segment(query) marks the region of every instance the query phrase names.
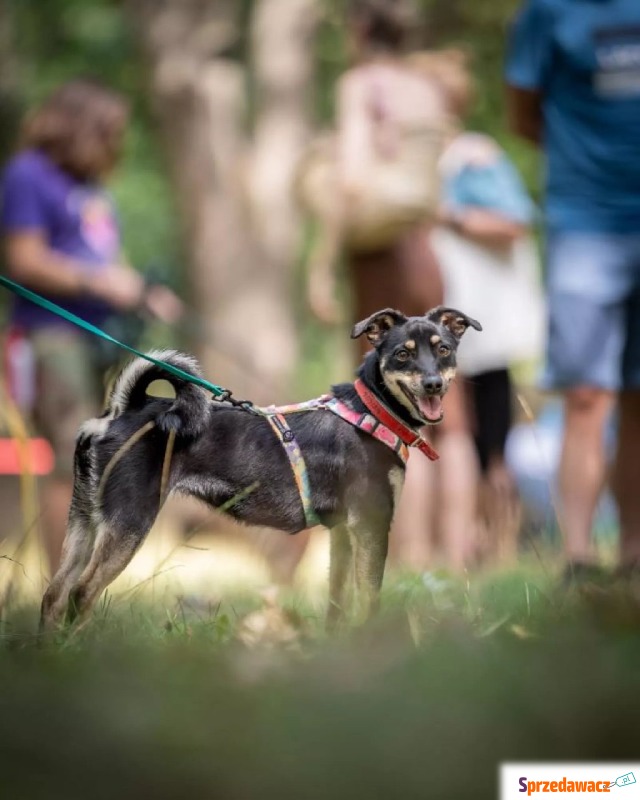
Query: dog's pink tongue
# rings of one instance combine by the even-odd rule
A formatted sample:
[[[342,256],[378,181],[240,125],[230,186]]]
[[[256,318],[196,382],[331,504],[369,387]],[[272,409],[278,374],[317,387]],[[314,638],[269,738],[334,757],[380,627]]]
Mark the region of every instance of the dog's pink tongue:
[[[439,421],[442,415],[442,399],[438,396],[426,396],[418,400],[418,404],[421,412],[424,416],[424,418],[430,421]]]

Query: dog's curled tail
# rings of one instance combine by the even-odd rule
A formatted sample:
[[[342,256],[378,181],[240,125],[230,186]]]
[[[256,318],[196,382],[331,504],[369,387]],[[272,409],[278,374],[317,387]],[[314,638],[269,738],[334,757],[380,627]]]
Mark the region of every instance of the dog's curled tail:
[[[171,406],[161,413],[155,420],[157,427],[168,432],[172,430],[179,435],[187,437],[196,437],[205,428],[208,418],[211,399],[209,393],[203,388],[179,377],[142,358],[136,358],[126,365],[117,378],[110,395],[109,409],[113,417],[117,417],[127,411],[143,408],[151,399],[146,391],[152,382],[159,380],[167,381],[175,389],[175,398]],[[177,368],[193,376],[202,377],[201,369],[195,358],[173,350],[149,351],[150,356]]]

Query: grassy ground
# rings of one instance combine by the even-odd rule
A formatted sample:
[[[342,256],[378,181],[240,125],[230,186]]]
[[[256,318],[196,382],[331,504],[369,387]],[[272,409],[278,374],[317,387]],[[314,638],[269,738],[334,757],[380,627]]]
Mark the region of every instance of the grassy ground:
[[[536,565],[454,583],[436,577],[392,576],[385,589],[383,613],[374,623],[327,639],[322,631],[321,608],[294,594],[265,607],[254,592],[208,604],[192,598],[134,596],[126,602],[103,601],[88,627],[43,644],[34,637],[35,606],[17,604],[4,613],[0,643],[0,798],[61,798],[299,798],[480,798],[496,796],[496,768],[501,760],[568,759],[637,759],[640,739],[640,600],[622,587],[568,594],[558,593],[554,579]]]

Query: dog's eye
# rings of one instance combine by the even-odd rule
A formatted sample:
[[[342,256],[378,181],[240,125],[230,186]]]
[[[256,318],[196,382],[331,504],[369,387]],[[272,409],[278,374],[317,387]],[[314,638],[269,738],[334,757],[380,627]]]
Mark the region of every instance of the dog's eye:
[[[451,351],[451,348],[441,343],[438,347],[438,351],[437,351],[440,356],[446,356],[450,355]]]
[[[406,362],[410,357],[410,353],[406,349],[402,349],[397,352],[395,356],[398,361],[402,362]]]

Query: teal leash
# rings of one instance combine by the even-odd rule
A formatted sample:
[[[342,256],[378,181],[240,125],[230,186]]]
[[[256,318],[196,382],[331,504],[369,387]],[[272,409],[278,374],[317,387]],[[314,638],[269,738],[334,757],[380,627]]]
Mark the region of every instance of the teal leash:
[[[149,362],[180,379],[199,386],[209,391],[216,397],[225,397],[230,393],[223,388],[197,376],[192,375],[172,365],[162,361],[120,341],[104,331],[38,294],[5,277],[0,276],[0,284],[15,294],[30,301],[76,326]]]
[[[231,399],[231,392],[204,379],[190,374],[172,365],[155,358],[131,346],[124,343],[92,324],[36,293],[5,277],[0,276],[0,284],[15,294],[58,316],[66,321],[147,361],[178,378],[206,389],[217,398]],[[280,441],[289,459],[299,491],[307,528],[321,523],[311,504],[311,488],[305,462],[295,442],[295,438],[285,422],[286,429],[282,435],[278,434]],[[269,419],[274,415],[267,410],[258,408],[249,403],[236,401],[235,404]],[[291,444],[295,445],[295,453],[291,452]]]

